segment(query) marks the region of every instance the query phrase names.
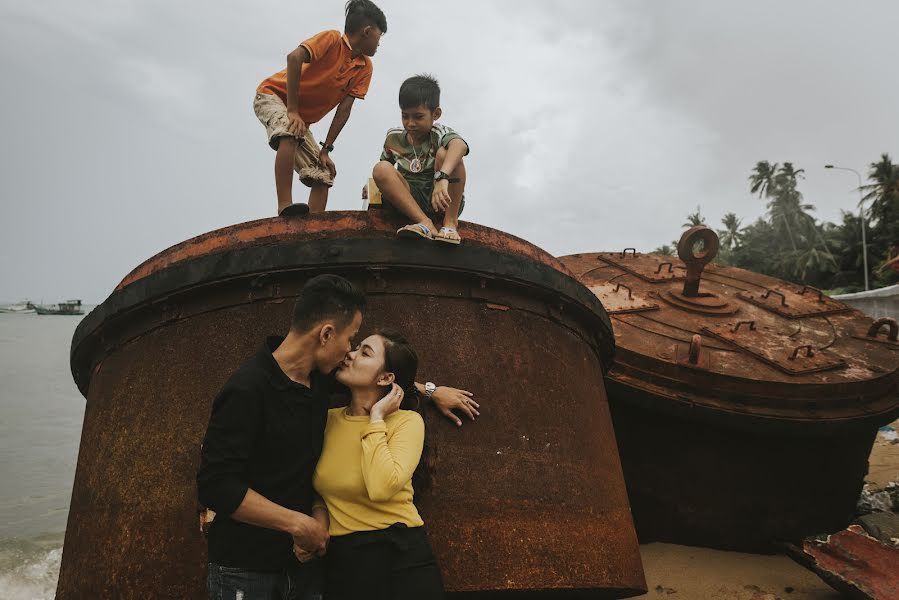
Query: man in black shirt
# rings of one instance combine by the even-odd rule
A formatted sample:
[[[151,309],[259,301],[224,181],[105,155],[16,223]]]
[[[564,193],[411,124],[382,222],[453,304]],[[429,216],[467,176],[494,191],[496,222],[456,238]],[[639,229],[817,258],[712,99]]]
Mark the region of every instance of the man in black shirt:
[[[361,326],[364,297],[348,280],[334,275],[322,275],[307,281],[294,307],[291,326],[286,338],[268,338],[264,347],[237,370],[214,400],[197,476],[199,503],[217,512],[208,532],[209,566],[208,581],[209,597],[242,600],[282,598],[301,598],[315,565],[299,565],[293,554],[294,545],[311,554],[323,555],[329,538],[323,515],[311,516],[313,500],[312,476],[320,453],[333,379],[329,376],[351,349],[351,342]],[[437,387],[430,383],[420,386],[442,412],[461,426],[461,422],[451,411],[458,408],[474,419],[478,406],[466,391]]]

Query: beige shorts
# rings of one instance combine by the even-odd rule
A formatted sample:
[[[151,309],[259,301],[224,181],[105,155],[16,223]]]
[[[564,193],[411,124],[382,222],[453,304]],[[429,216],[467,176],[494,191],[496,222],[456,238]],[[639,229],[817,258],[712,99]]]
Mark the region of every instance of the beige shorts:
[[[277,95],[257,93],[254,102],[254,112],[266,129],[269,145],[276,151],[278,147],[280,137],[295,137],[298,141],[294,159],[294,169],[298,173],[300,181],[307,186],[320,185],[333,186],[333,179],[327,169],[323,167],[319,161],[320,146],[316,141],[308,127],[304,137],[300,138],[288,132],[288,118],[286,105]]]

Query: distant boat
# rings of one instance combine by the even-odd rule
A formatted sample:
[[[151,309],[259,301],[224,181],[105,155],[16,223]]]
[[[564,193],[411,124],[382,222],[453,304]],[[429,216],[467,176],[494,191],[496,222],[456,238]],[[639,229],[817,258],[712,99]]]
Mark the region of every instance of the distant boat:
[[[46,306],[29,304],[35,311],[39,315],[80,315],[84,314],[81,300],[66,300],[68,301],[57,303],[59,304]]]
[[[27,314],[35,312],[34,306],[30,301],[26,301],[15,304],[0,306],[0,313],[4,313]]]

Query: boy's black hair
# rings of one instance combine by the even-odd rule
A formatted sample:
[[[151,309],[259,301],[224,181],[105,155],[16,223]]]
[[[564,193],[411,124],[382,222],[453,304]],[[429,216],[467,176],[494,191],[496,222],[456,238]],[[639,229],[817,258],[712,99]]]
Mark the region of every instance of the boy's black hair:
[[[399,104],[401,109],[409,109],[424,105],[430,110],[434,110],[440,106],[440,89],[438,81],[432,76],[428,74],[419,74],[405,80],[401,86],[399,92]]]
[[[349,0],[345,6],[346,19],[345,24],[345,32],[349,34],[355,33],[369,25],[376,26],[383,33],[387,33],[387,27],[385,15],[371,0]]]
[[[362,310],[365,304],[365,295],[349,281],[337,275],[326,274],[314,277],[306,283],[294,305],[291,324],[291,329],[298,332],[305,332],[317,324],[332,319],[336,327],[342,328],[349,324],[357,312]]]

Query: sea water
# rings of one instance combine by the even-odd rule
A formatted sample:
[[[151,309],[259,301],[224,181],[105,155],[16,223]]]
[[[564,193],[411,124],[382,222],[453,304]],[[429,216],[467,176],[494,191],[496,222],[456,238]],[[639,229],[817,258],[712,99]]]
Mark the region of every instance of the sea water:
[[[53,599],[58,577],[69,504],[76,466],[85,402],[74,383],[69,368],[69,353],[72,336],[81,316],[41,316],[33,314],[0,314],[0,596],[5,600]]]

